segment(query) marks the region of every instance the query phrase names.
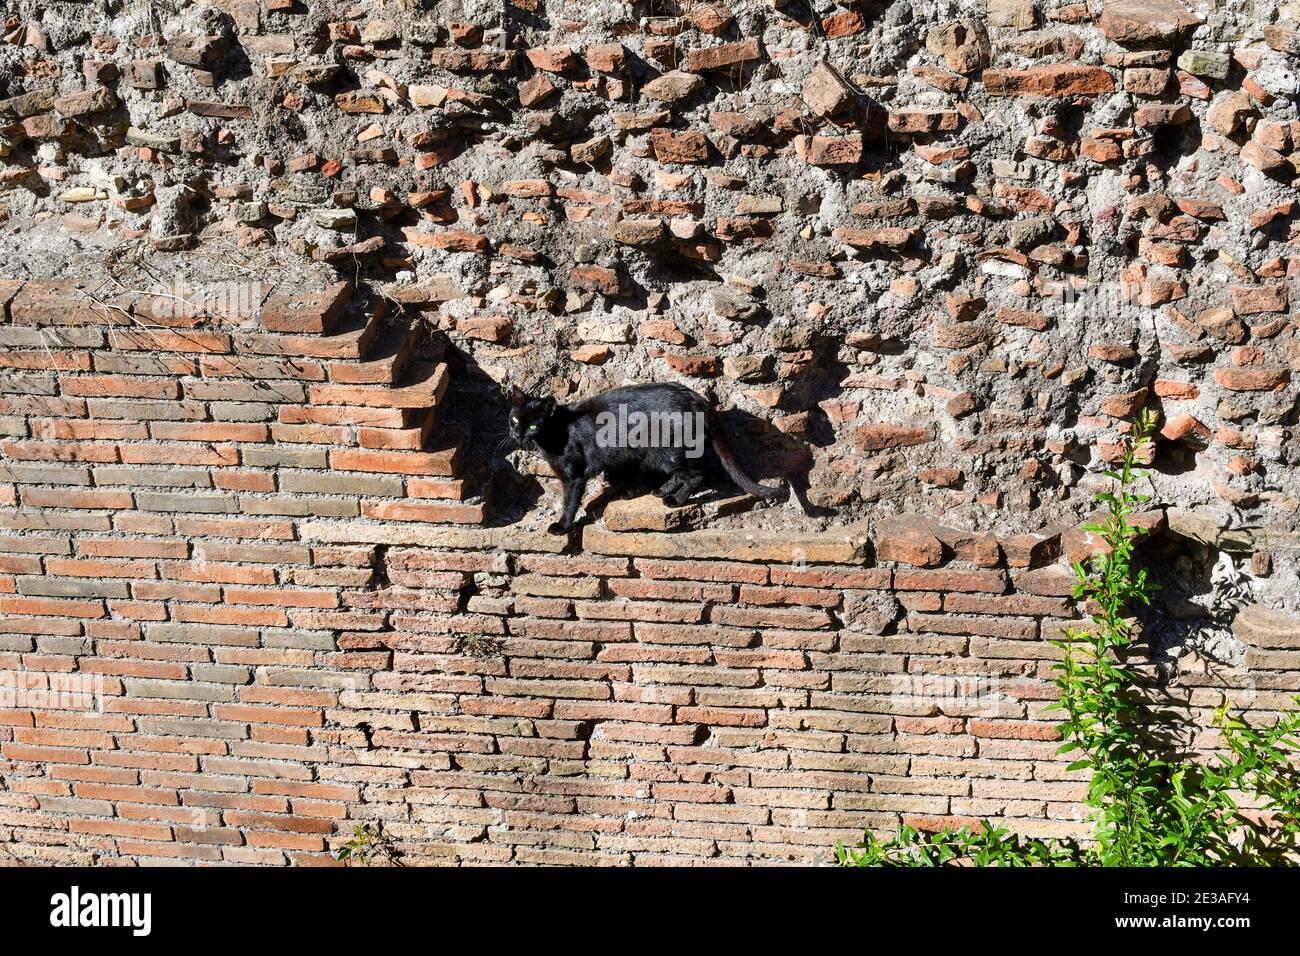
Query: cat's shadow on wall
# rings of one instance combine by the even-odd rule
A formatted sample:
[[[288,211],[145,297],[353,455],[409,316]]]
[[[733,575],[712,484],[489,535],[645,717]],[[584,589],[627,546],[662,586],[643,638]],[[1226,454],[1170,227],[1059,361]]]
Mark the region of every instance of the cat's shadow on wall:
[[[472,493],[489,497],[484,527],[502,527],[516,524],[546,505],[546,490],[541,479],[516,467],[519,449],[509,430],[509,401],[502,387],[480,367],[472,355],[447,342],[444,358],[452,370],[452,383],[440,406],[438,431],[456,432],[462,443],[457,472]],[[808,474],[814,461],[807,443],[777,430],[767,420],[733,407],[720,413],[736,455],[752,478],[761,482],[786,481],[797,504],[810,516],[829,516],[835,512],[814,506],[807,500]],[[620,474],[586,502],[583,524],[600,518],[610,501],[653,491],[654,485],[651,476]],[[706,487],[691,498],[693,504],[705,504],[734,496],[739,493],[725,476],[710,450],[703,465],[709,477]],[[529,459],[544,474],[547,468],[538,457]]]

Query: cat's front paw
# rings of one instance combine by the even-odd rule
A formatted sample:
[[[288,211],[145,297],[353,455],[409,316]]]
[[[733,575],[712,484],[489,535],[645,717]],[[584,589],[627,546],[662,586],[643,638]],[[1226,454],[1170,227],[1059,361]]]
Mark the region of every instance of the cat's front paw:
[[[549,534],[556,535],[566,535],[568,532],[568,526],[559,521],[555,521],[548,526],[547,531]]]

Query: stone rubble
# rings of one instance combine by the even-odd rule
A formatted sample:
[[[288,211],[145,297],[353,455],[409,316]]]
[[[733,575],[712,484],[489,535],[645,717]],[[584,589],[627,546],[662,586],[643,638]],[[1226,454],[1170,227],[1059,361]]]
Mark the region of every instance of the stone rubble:
[[[10,3],[0,53],[0,245],[13,278],[110,275],[171,276],[201,263],[219,269],[233,249],[270,275],[367,284],[422,315],[493,380],[571,396],[630,381],[683,380],[743,415],[749,445],[765,450],[771,473],[806,474],[811,504],[835,509],[839,525],[882,510],[943,514],[952,524],[1023,531],[1069,522],[1087,511],[1097,469],[1116,453],[1126,418],[1145,405],[1162,412],[1155,495],[1228,524],[1296,528],[1300,489],[1294,433],[1300,349],[1295,314],[1299,3],[1266,1],[1243,8],[1186,0],[998,0],[976,6],[941,0],[801,7],[752,2],[644,6],[636,3],[308,2],[229,0],[213,5],[37,3]],[[808,522],[791,503],[770,520]]]

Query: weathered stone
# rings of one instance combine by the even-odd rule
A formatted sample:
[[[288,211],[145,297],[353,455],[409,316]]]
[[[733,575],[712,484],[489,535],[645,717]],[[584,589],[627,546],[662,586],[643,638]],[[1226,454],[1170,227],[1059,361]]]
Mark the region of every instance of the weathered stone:
[[[988,0],[987,10],[990,24],[995,26],[1023,31],[1031,30],[1038,25],[1039,18],[1036,0]]]
[[[852,165],[861,161],[864,153],[863,139],[859,133],[842,136],[798,136],[795,140],[795,148],[798,155],[809,165],[822,166]]]
[[[229,49],[229,41],[223,36],[179,33],[168,42],[166,48],[168,57],[176,62],[190,67],[208,69],[214,66],[225,56]]]
[[[538,73],[521,85],[518,92],[520,104],[526,108],[530,108],[541,103],[558,91],[558,87],[543,73]]]
[[[116,107],[118,101],[113,92],[105,87],[100,86],[89,90],[68,94],[57,98],[52,105],[55,111],[64,116],[79,117],[110,110]]]
[[[129,86],[136,89],[149,90],[159,89],[163,86],[162,63],[156,60],[135,60],[128,65],[125,78]]]
[[[74,187],[60,192],[58,196],[60,201],[70,203],[79,203],[107,199],[108,194],[93,187]]]
[[[935,567],[943,562],[943,544],[933,533],[929,522],[917,515],[905,515],[882,520],[876,527],[873,536],[877,561],[902,563],[918,567]]]
[[[982,75],[987,93],[996,96],[1035,96],[1052,97],[1108,93],[1114,91],[1114,80],[1107,70],[1097,67],[1062,64],[1055,64],[1020,69],[989,69]]]
[[[709,142],[702,133],[692,131],[678,132],[657,128],[651,132],[651,143],[656,159],[661,162],[689,164],[706,162],[709,155]]]
[[[1231,58],[1226,54],[1210,51],[1187,50],[1180,54],[1177,63],[1180,68],[1193,75],[1209,77],[1213,79],[1222,80],[1226,79],[1230,68]]]
[[[638,498],[612,501],[606,506],[602,517],[605,528],[612,532],[657,532],[672,531],[698,526],[703,517],[703,511],[698,505],[670,506],[654,495],[646,495]]]
[[[582,544],[584,551],[600,554],[655,558],[710,559],[737,561],[767,561],[787,563],[794,560],[822,563],[862,564],[869,538],[864,527],[854,526],[813,534],[793,534],[777,532],[754,532],[705,529],[674,534],[619,534],[589,524],[583,529]]]
[[[324,228],[340,230],[350,229],[356,225],[357,219],[355,210],[334,208],[320,208],[309,211],[313,221]]]
[[[1231,344],[1239,344],[1245,341],[1249,334],[1244,324],[1237,319],[1232,309],[1224,308],[1216,308],[1202,311],[1197,317],[1197,323],[1217,338]]]
[[[1227,136],[1234,136],[1253,111],[1253,106],[1247,94],[1242,91],[1226,91],[1218,95],[1211,104],[1207,113],[1209,124],[1215,131]]]
[[[455,72],[464,72],[473,73],[489,71],[494,72],[504,72],[514,69],[518,53],[514,49],[498,50],[463,50],[453,47],[436,47],[430,50],[430,62],[435,66]]]
[[[1293,615],[1252,603],[1241,610],[1233,619],[1233,633],[1240,640],[1252,647],[1295,650],[1300,648],[1300,619]]]
[[[1230,369],[1219,369],[1214,372],[1215,382],[1224,389],[1236,392],[1253,392],[1278,390],[1286,386],[1290,380],[1290,371],[1285,369],[1251,368],[1232,368]]]
[[[995,319],[1001,324],[1031,329],[1037,331],[1044,331],[1051,326],[1051,319],[1042,313],[1031,310],[1000,308],[995,315]]]
[[[956,394],[945,404],[945,411],[954,418],[962,418],[979,410],[980,404],[974,393],[967,391]]]
[[[51,110],[58,95],[53,87],[42,89],[0,100],[0,117],[13,120],[21,120]]]
[[[1191,109],[1185,104],[1143,104],[1136,109],[1133,114],[1133,125],[1139,128],[1170,124],[1180,124],[1190,122],[1192,118]]]
[[[783,211],[784,205],[782,198],[778,196],[762,196],[742,195],[737,202],[736,211],[737,215],[774,215]]]
[[[949,132],[958,129],[960,118],[958,112],[954,110],[890,110],[887,121],[889,129],[895,132],[907,134]]]
[[[584,57],[590,69],[597,72],[615,74],[623,72],[627,65],[627,50],[621,43],[616,43],[595,44],[588,46],[584,51]]]
[[[342,71],[340,66],[336,64],[318,64],[305,63],[296,65],[286,74],[292,79],[306,86],[320,86],[332,82]]]
[[[617,295],[621,289],[621,280],[616,270],[595,266],[574,266],[570,273],[570,280],[575,288],[598,292],[608,295]]]
[[[1155,68],[1132,68],[1124,71],[1123,78],[1124,91],[1143,96],[1157,97],[1163,94],[1170,81],[1171,75],[1170,70]]]
[[[419,107],[428,107],[437,108],[442,106],[446,101],[449,92],[447,88],[438,85],[426,84],[416,84],[408,87],[408,97],[412,105]]]
[[[1234,310],[1240,314],[1249,315],[1263,313],[1279,313],[1287,311],[1289,300],[1288,286],[1281,283],[1253,286],[1234,285],[1230,287]]]
[[[1300,56],[1300,31],[1278,24],[1272,24],[1263,26],[1263,33],[1266,43],[1273,49],[1294,56]]]
[[[670,103],[677,103],[685,99],[703,87],[703,79],[696,74],[678,71],[673,71],[660,76],[641,87],[641,95],[650,99]]]
[[[1184,31],[1203,22],[1201,18],[1194,14],[1177,0],[1109,0],[1103,6],[1099,25],[1107,38],[1127,45],[1170,44]]]
[[[757,39],[750,38],[739,42],[688,51],[687,57],[687,69],[692,72],[722,69],[761,59],[761,54]]]
[[[640,247],[651,246],[666,238],[667,231],[662,219],[620,219],[610,224],[609,233],[611,238],[618,243]]]
[[[948,349],[967,349],[988,341],[993,333],[993,327],[985,323],[974,322],[948,323],[936,322],[933,327],[932,338],[936,347]]]
[[[525,56],[534,68],[556,74],[576,68],[578,60],[576,53],[569,46],[549,46],[547,47],[533,47],[525,51]]]
[[[1294,175],[1295,167],[1279,152],[1265,145],[1257,140],[1252,139],[1243,146],[1240,154],[1243,161],[1247,162],[1264,172],[1271,173],[1286,170],[1288,175]]]
[[[400,304],[417,305],[428,305],[451,301],[461,297],[464,293],[451,276],[443,274],[431,276],[413,285],[393,283],[384,287],[384,297]]]
[[[824,61],[819,61],[805,82],[801,94],[804,101],[814,112],[823,115],[832,115],[848,105],[853,101],[853,90],[842,80],[837,72]]]
[[[771,370],[773,362],[771,355],[743,355],[725,357],[723,361],[723,374],[730,378],[744,382],[759,382],[768,380],[771,376]]]
[[[336,106],[344,113],[361,114],[384,114],[387,110],[386,102],[380,94],[363,91],[353,91],[338,94],[334,97]]]
[[[398,39],[398,32],[397,25],[394,21],[383,19],[373,19],[367,21],[361,32],[361,42],[367,44],[384,44]]]
[[[948,68],[959,74],[971,74],[987,66],[991,60],[991,48],[986,29],[982,22],[972,19],[960,19],[929,29],[926,38],[927,49],[943,57]]]
[[[573,144],[570,148],[570,155],[573,162],[590,164],[596,162],[608,153],[611,147],[610,139],[605,136],[598,136],[584,142]]]
[[[920,229],[904,227],[883,227],[874,229],[836,228],[832,233],[833,238],[856,248],[871,248],[880,247],[897,249],[902,248],[917,240],[920,234]]]
[[[880,424],[871,424],[858,427],[854,433],[854,444],[863,451],[878,451],[890,448],[906,447],[929,443],[934,440],[933,434],[926,428]]]

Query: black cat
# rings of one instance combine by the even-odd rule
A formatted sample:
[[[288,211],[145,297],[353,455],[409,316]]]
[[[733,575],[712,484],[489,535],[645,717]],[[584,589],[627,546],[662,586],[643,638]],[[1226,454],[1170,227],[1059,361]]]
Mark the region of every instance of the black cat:
[[[704,457],[708,444],[729,478],[746,493],[764,499],[779,497],[785,486],[765,486],[750,479],[738,464],[716,411],[705,398],[679,384],[653,384],[621,387],[567,406],[557,404],[553,397],[532,398],[513,388],[511,396],[510,424],[512,437],[524,448],[540,453],[563,483],[563,516],[547,530],[558,535],[568,532],[582,502],[587,480],[603,473],[620,480],[631,474],[652,475],[663,482],[655,493],[672,505],[681,506],[705,480]]]

